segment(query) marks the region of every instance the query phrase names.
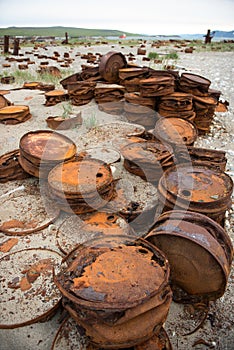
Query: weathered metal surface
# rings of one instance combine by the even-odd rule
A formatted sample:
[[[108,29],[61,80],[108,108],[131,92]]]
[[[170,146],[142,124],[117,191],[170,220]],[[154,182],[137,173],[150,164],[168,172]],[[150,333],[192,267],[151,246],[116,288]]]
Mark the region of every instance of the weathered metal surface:
[[[53,106],[63,101],[66,101],[68,98],[67,92],[63,90],[52,90],[45,93],[46,103],[45,101],[45,106]]]
[[[169,118],[161,117],[156,123],[154,130],[154,135],[163,142],[165,142],[174,145],[187,145],[185,146],[193,145],[197,137],[197,130],[195,125],[191,122],[187,120],[180,118],[171,117]]]
[[[91,81],[80,81],[82,82],[67,83],[68,95],[70,100],[73,105],[78,105],[78,106],[86,104],[90,102],[94,96],[94,91],[96,84],[95,82]]]
[[[0,291],[1,301],[4,305],[0,317],[0,328],[15,328],[32,324],[45,319],[53,315],[58,306],[61,299],[61,295],[54,285],[53,278],[53,272],[58,271],[62,259],[61,255],[54,251],[46,249],[26,249],[7,255],[0,260]]]
[[[71,83],[76,83],[78,81],[82,80],[80,74],[81,73],[75,73],[61,80],[60,83],[63,87],[65,89],[67,89],[67,85]]]
[[[107,81],[111,83],[118,83],[119,81],[119,69],[126,67],[127,63],[125,56],[121,53],[119,52],[111,51],[101,57],[99,65],[99,72],[102,77]]]
[[[159,198],[164,204],[164,211],[173,209],[174,207],[178,209],[185,209],[199,213],[205,214],[222,225],[224,224],[225,213],[231,206],[231,196],[233,189],[233,182],[230,176],[219,170],[205,166],[195,165],[178,165],[165,171],[159,182],[158,188],[159,194]]]
[[[178,117],[186,119],[193,121],[195,117],[195,114],[193,108],[193,96],[190,94],[183,93],[179,92],[174,92],[173,94],[162,96],[158,104],[158,111],[161,116],[168,117]]]
[[[208,79],[202,76],[196,74],[190,73],[182,73],[179,82],[178,86],[179,90],[185,92],[190,93],[196,96],[208,96],[208,92],[211,81]]]
[[[24,105],[14,105],[16,106],[10,105],[12,106],[7,106],[0,109],[0,123],[9,124],[15,125],[16,124],[24,122],[30,119],[32,115],[30,113],[29,107]]]
[[[147,341],[141,344],[135,346],[132,350],[173,350],[171,345],[170,340],[166,332],[162,326],[158,334],[154,335]]]
[[[173,93],[175,88],[175,80],[173,76],[156,76],[149,78],[140,80],[140,92],[143,97],[155,97],[162,96],[164,95]]]
[[[61,117],[55,117],[49,116],[46,120],[48,127],[54,130],[65,130],[70,129],[82,124],[82,121],[81,112],[80,112],[76,114],[76,116],[65,119]]]
[[[114,195],[114,182],[110,166],[103,162],[95,159],[83,159],[79,160],[76,160],[60,164],[51,170],[48,177],[48,180],[51,196],[56,202],[61,209],[67,212],[73,212],[77,214],[81,214],[91,212],[104,206]]]
[[[73,141],[65,136],[58,133],[46,130],[40,130],[27,133],[20,139],[20,154],[19,161],[24,170],[33,176],[47,178],[49,171],[57,164],[61,162],[69,160],[74,158],[76,153],[76,146]]]
[[[125,89],[123,86],[115,84],[106,84],[98,83],[95,88],[94,97],[95,95],[95,102],[99,104],[102,103],[119,101],[124,98]]]
[[[142,97],[139,92],[136,92],[132,93],[125,93],[124,96],[126,102],[139,105],[148,107],[152,109],[153,110],[155,110],[156,102],[155,98],[147,97]]]
[[[15,79],[14,76],[3,76],[5,77],[1,77],[1,83],[4,84],[10,84],[14,83]]]
[[[110,102],[98,103],[98,109],[106,113],[114,115],[122,115],[122,114],[124,110],[124,100],[122,99],[123,100],[112,101]]]
[[[0,157],[0,183],[4,183],[13,180],[20,180],[29,177],[29,174],[25,172],[21,166],[20,165],[18,160],[20,153],[19,149],[8,152]]]
[[[158,334],[166,318],[171,300],[170,288],[168,284],[169,274],[169,267],[166,259],[160,251],[142,239],[135,240],[135,237],[117,236],[106,236],[95,240],[89,241],[84,245],[80,245],[69,254],[65,260],[66,266],[55,278],[55,282],[62,293],[64,306],[75,320],[86,330],[86,334],[96,346],[115,349],[133,346],[151,338],[154,333]],[[144,270],[144,275],[138,272]]]
[[[173,291],[173,296],[176,301],[191,302],[214,300],[221,297],[224,293],[231,267],[233,255],[233,249],[231,241],[228,235],[222,227],[206,216],[193,212],[174,210],[163,214],[158,218],[154,227],[147,236],[146,239],[161,249],[167,255],[171,269],[171,279]]]
[[[207,97],[193,96],[193,100],[194,108],[196,115],[194,122],[195,123],[200,134],[208,133],[210,129],[210,126],[213,120],[213,118],[217,104],[217,102],[216,98],[212,97]]]
[[[197,147],[189,146],[186,148],[178,146],[175,150],[175,156],[178,164],[179,163],[184,163],[188,162],[190,164],[191,162],[196,164],[197,165],[204,165],[210,167],[214,167],[222,171],[225,171],[227,160],[225,151],[209,149],[201,148]]]
[[[146,142],[133,143],[126,146],[121,149],[121,153],[124,158],[124,167],[130,172],[141,177],[146,180],[150,182],[158,182],[164,170],[173,165],[173,152],[172,148],[168,145],[162,144],[160,142],[156,142],[144,141]]]

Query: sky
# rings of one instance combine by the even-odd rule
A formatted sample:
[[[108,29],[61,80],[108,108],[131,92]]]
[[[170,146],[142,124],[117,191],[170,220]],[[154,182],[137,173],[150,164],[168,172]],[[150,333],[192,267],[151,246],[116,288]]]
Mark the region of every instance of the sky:
[[[234,0],[140,0],[60,0],[0,0],[0,27],[3,28],[13,26],[25,27],[30,26],[42,27],[53,26],[66,26],[82,28],[109,29],[114,29],[126,32],[153,35],[188,34],[206,34],[207,29],[229,31],[234,30]]]

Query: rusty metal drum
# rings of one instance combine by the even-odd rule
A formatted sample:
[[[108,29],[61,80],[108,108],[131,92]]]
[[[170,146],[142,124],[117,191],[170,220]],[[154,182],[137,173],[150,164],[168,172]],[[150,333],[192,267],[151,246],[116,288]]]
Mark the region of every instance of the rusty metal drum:
[[[99,72],[102,78],[111,83],[117,83],[119,80],[119,69],[126,67],[127,63],[125,56],[120,52],[111,51],[104,55],[102,56],[99,65]]]

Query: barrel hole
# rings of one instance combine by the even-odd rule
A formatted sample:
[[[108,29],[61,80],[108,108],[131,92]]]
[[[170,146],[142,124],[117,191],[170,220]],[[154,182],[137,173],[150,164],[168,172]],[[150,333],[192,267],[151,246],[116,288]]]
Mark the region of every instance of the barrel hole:
[[[140,247],[139,252],[143,254],[148,254],[149,252],[149,251],[143,248],[141,248]]]
[[[107,218],[107,220],[112,221],[116,218],[115,217],[114,215],[109,215]]]
[[[183,137],[183,141],[186,142],[188,140],[187,137]]]
[[[182,190],[181,193],[183,196],[187,197],[191,195],[191,192],[188,190]]]
[[[103,177],[103,174],[102,173],[98,173],[97,172],[96,177],[99,178]]]

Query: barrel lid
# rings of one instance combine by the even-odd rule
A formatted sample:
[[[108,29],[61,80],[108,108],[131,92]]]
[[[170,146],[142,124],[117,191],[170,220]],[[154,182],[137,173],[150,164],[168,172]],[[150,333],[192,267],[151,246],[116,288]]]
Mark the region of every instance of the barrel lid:
[[[48,181],[51,188],[56,191],[59,192],[71,194],[80,194],[95,192],[100,190],[108,186],[113,180],[111,170],[109,166],[103,162],[95,159],[80,159],[82,160],[77,160],[59,164],[49,172]]]
[[[76,146],[74,142],[65,136],[61,134],[55,132],[44,130],[40,130],[36,131],[32,131],[23,135],[20,141],[20,149],[38,159],[40,159],[43,161],[60,161],[67,160],[73,157],[76,153]]]
[[[213,205],[230,197],[233,187],[232,179],[225,173],[209,167],[195,165],[191,166],[181,165],[166,170],[160,180],[159,187],[163,188],[168,192],[177,198],[187,202],[197,203],[201,206],[204,204],[212,203]]]
[[[197,137],[197,133],[196,126],[192,123],[187,120],[181,118],[171,117],[169,118],[160,118],[156,123],[154,132],[155,136],[159,138],[160,140],[173,144],[180,144],[191,145],[195,141]]]
[[[45,96],[48,97],[53,97],[62,96],[66,94],[66,91],[62,90],[60,90],[54,89],[56,90],[52,90],[45,93]]]
[[[202,76],[192,73],[182,73],[181,76],[181,78],[186,78],[186,79],[191,81],[194,82],[198,83],[202,85],[210,85],[211,83],[212,82],[208,79]]]

